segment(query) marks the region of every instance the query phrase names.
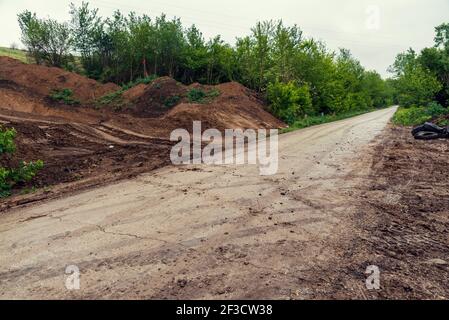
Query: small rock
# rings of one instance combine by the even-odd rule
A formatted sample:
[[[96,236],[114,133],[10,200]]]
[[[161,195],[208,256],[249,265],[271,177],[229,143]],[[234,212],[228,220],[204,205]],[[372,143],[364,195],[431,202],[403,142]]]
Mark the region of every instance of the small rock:
[[[182,288],[184,288],[187,284],[187,280],[185,279],[180,279],[177,281],[177,285]]]
[[[447,265],[447,262],[445,260],[439,259],[430,259],[432,260],[427,260],[426,263],[434,265]]]

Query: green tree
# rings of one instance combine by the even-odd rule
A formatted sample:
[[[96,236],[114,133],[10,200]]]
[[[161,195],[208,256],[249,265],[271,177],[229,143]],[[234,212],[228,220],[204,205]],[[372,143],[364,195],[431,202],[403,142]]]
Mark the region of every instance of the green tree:
[[[277,82],[269,84],[267,90],[267,97],[270,104],[270,109],[273,114],[287,123],[291,124],[300,116],[304,116],[313,112],[312,107],[312,100],[310,96],[309,89],[306,85],[299,87],[292,81],[288,83]]]
[[[22,41],[27,48],[28,52],[35,60],[39,64],[44,63],[50,66],[61,67],[66,66],[70,60],[70,50],[73,40],[68,23],[60,23],[52,19],[38,19],[36,15],[27,10],[26,10],[18,15],[19,24],[22,34]]]
[[[397,101],[402,107],[422,106],[426,106],[431,102],[436,100],[436,95],[443,89],[443,85],[439,82],[437,76],[428,68],[434,68],[437,60],[435,54],[439,54],[433,50],[428,50],[424,51],[424,56],[418,55],[412,48],[406,52],[398,55],[394,63],[390,69],[395,75],[395,80],[394,85],[397,92]]]

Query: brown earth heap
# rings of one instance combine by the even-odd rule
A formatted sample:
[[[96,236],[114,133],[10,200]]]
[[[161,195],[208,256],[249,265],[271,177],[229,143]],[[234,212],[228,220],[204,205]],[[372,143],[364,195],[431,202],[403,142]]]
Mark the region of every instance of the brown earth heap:
[[[82,102],[87,102],[92,101],[108,93],[114,92],[120,88],[116,85],[111,83],[105,84],[101,84],[93,80],[74,73],[63,70],[63,69],[32,64],[27,64],[15,59],[7,57],[0,57],[0,79],[5,79],[25,88],[32,93],[43,95],[49,95],[54,90],[61,90],[65,88],[69,88],[73,91],[74,97]]]
[[[194,120],[202,121],[202,129],[215,128],[219,129],[276,128],[286,127],[283,123],[264,110],[264,104],[252,91],[237,83],[228,83],[215,86],[183,85],[168,77],[158,78],[148,85],[140,84],[120,94],[127,106],[122,112],[98,102],[101,97],[120,91],[120,87],[113,84],[101,84],[91,79],[61,69],[23,63],[14,59],[0,56],[0,125],[16,128],[18,134],[16,139],[17,151],[13,156],[2,155],[0,166],[17,166],[19,160],[44,160],[45,166],[31,184],[17,187],[16,194],[35,187],[39,189],[37,195],[47,197],[71,190],[128,177],[165,165],[169,163],[169,151],[172,144],[169,140],[172,129],[184,128],[190,131]],[[74,98],[80,101],[79,105],[72,106],[52,102],[49,96],[53,90],[71,89]],[[200,88],[205,91],[218,90],[219,95],[201,103],[189,103],[187,93],[193,88]],[[30,196],[17,196],[7,200],[0,200],[7,206],[29,200]]]

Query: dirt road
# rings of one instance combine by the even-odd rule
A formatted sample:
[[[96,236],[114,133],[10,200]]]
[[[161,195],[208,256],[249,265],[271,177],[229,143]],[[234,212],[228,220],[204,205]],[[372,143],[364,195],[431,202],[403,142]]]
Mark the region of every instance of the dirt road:
[[[369,169],[363,166],[364,149],[384,128],[396,109],[390,108],[349,119],[287,134],[279,138],[279,173],[273,176],[260,176],[256,166],[199,166],[169,167],[126,181],[33,206],[11,210],[0,215],[0,298],[177,298],[200,299],[260,298],[293,299],[328,297],[337,290],[345,291],[355,298],[363,298],[365,291],[362,265],[360,281],[349,287],[339,282],[338,265],[345,257],[344,248],[350,245],[355,225],[350,216],[356,201],[353,196]],[[67,265],[76,265],[80,271],[80,290],[67,291],[65,270]]]

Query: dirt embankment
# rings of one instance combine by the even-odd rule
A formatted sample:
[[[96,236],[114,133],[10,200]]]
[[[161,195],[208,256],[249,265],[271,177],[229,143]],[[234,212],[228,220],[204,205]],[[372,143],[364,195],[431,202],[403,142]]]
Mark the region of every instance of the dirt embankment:
[[[20,160],[33,160],[42,159],[45,163],[45,167],[26,190],[35,187],[43,189],[63,183],[72,184],[65,188],[69,191],[102,182],[124,178],[165,165],[169,163],[170,135],[171,131],[178,128],[184,128],[190,131],[194,120],[202,121],[203,130],[210,128],[222,129],[227,128],[274,128],[285,127],[283,123],[264,110],[264,104],[251,91],[237,83],[230,83],[217,86],[183,85],[168,77],[159,78],[147,85],[141,84],[124,92],[121,96],[128,108],[119,111],[111,106],[99,103],[99,98],[119,91],[120,87],[113,84],[103,84],[76,74],[61,69],[23,63],[17,60],[6,57],[0,57],[0,123],[7,127],[14,127],[18,133],[16,142],[18,147],[17,153],[13,157],[3,156],[0,160],[0,165],[15,165]],[[189,103],[187,96],[188,91],[201,86],[204,91],[218,90],[219,95],[202,103]],[[81,101],[79,105],[71,106],[52,101],[49,97],[53,90],[72,89],[73,98]]]
[[[75,97],[84,103],[97,99],[104,95],[115,91],[119,89],[117,85],[110,83],[106,84],[102,84],[77,74],[58,68],[32,64],[27,64],[15,59],[7,57],[0,57],[0,79],[5,79],[25,88],[30,92],[46,96],[50,94],[53,90],[61,90],[65,88],[71,89]]]
[[[160,118],[170,129],[177,128],[192,128],[192,121],[201,121],[204,127],[221,129],[232,128],[256,129],[263,128],[278,128],[285,127],[284,123],[273,116],[264,109],[264,102],[252,91],[240,84],[235,82],[226,83],[215,86],[208,86],[197,84],[186,86],[168,77],[160,77],[147,86],[142,84],[130,89],[123,93],[123,97],[133,106],[130,111],[134,116],[140,117]],[[217,92],[217,96],[203,103],[190,103],[186,95],[191,89],[197,89],[207,93],[213,91]]]
[[[229,82],[212,87],[210,86],[203,89],[206,90],[218,90],[219,96],[210,103],[206,105],[198,104],[181,103],[172,109],[165,115],[164,119],[170,123],[175,123],[181,127],[189,124],[190,126],[193,120],[199,120],[205,123],[210,123],[212,127],[221,130],[228,128],[249,128],[253,129],[264,128],[280,128],[285,127],[285,124],[263,109],[263,103],[254,92],[240,84],[235,82]]]

